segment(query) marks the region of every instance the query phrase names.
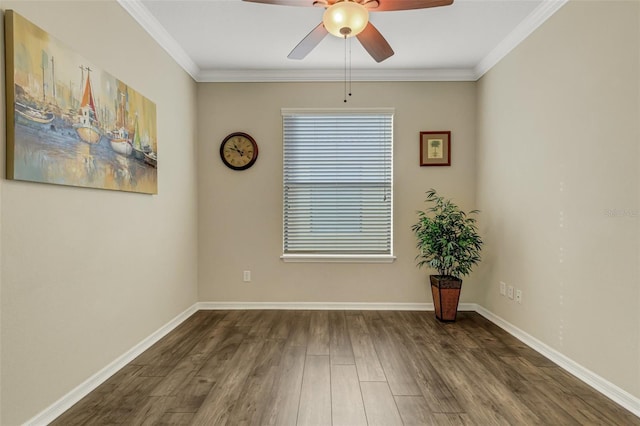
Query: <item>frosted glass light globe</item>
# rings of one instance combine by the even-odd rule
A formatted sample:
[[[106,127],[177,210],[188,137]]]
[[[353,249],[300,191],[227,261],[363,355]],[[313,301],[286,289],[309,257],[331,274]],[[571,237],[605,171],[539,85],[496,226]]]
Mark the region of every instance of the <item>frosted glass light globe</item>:
[[[334,4],[325,10],[323,17],[323,23],[328,32],[340,38],[356,36],[364,30],[368,23],[369,13],[365,7],[358,3],[346,0]]]

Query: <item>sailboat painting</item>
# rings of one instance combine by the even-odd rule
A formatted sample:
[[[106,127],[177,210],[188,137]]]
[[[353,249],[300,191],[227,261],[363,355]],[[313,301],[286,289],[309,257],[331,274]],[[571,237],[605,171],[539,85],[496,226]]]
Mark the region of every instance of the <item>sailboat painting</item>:
[[[7,114],[7,179],[152,194],[157,194],[157,160],[158,156],[156,104],[72,50],[46,32],[13,11],[5,10],[5,35]]]

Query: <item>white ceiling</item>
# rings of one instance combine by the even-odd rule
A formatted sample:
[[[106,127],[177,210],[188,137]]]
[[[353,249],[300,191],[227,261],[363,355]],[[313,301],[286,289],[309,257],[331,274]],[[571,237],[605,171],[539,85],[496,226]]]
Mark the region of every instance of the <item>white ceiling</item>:
[[[286,55],[322,20],[323,8],[277,6],[245,2],[240,0],[119,0],[120,4],[153,36],[196,81],[314,81],[341,80],[344,74],[345,54],[344,40],[328,35],[304,60],[289,60]],[[376,63],[355,38],[351,42],[351,57],[354,80],[476,80],[481,76],[564,4],[567,0],[455,0],[452,6],[416,10],[370,13],[370,20],[384,36],[396,54],[382,63]]]

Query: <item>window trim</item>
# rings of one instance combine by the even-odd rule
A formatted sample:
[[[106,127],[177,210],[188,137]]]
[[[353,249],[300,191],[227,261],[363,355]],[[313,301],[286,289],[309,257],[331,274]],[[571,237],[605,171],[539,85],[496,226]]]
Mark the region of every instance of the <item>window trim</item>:
[[[347,254],[342,255],[334,254],[283,254],[279,258],[286,263],[392,263],[396,260],[396,256],[392,254],[377,255]]]

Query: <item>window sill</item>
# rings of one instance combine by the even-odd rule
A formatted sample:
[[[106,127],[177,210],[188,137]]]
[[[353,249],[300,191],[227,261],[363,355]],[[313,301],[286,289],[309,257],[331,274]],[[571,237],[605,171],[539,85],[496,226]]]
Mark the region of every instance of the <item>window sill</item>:
[[[280,257],[284,262],[299,263],[392,263],[395,261],[396,257],[392,255],[330,255],[308,254],[285,254]]]

